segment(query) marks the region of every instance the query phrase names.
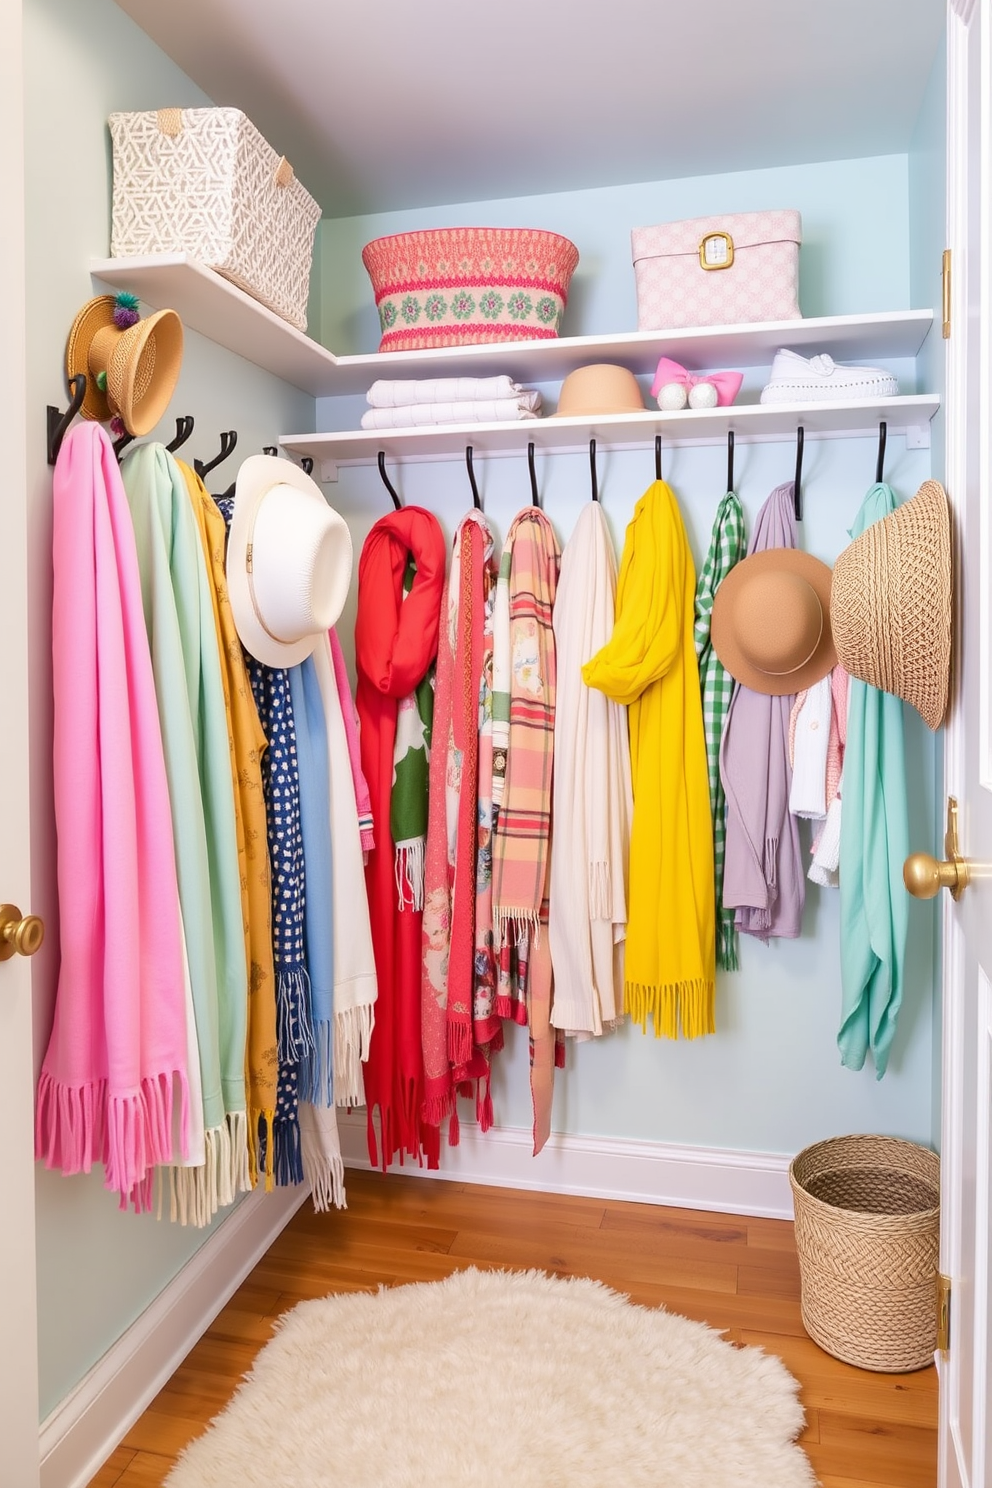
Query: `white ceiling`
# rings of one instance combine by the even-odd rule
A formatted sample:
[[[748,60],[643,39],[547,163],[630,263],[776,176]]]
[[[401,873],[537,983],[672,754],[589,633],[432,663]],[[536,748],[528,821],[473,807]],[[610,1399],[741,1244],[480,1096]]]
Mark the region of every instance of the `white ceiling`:
[[[119,5],[219,104],[240,106],[280,152],[330,216],[906,151],[943,26],[944,0],[250,0],[118,0]]]

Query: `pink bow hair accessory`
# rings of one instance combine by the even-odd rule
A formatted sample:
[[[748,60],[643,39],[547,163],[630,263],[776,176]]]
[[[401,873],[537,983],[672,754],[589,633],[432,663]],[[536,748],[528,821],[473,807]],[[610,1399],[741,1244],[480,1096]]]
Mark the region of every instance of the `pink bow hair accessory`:
[[[679,384],[689,392],[696,384],[709,383],[717,390],[717,406],[728,406],[733,404],[743,381],[743,373],[728,371],[706,374],[693,374],[672,359],[663,357],[659,360],[650,396],[656,397],[663,386],[674,383]]]

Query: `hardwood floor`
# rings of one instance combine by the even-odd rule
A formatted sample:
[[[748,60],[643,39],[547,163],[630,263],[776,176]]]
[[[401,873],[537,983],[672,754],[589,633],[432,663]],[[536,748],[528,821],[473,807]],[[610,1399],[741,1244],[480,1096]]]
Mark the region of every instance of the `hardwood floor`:
[[[158,1488],[181,1449],[226,1403],[280,1314],[302,1300],[327,1294],[439,1278],[467,1266],[537,1267],[558,1275],[585,1275],[604,1281],[644,1305],[661,1306],[724,1330],[735,1345],[757,1345],[780,1356],[801,1383],[808,1425],[801,1441],[824,1488],[935,1488],[937,1385],[934,1367],[908,1375],[876,1375],[837,1362],[811,1342],[800,1321],[798,1268],[791,1223],[485,1187],[350,1170],[347,1180],[348,1211],[321,1216],[304,1205],[97,1475],[90,1488]]]

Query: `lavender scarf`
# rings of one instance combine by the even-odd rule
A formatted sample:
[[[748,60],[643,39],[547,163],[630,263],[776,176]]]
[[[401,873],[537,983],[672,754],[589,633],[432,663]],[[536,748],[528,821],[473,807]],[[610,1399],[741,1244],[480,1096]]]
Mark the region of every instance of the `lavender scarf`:
[[[791,777],[788,750],[789,721],[794,695],[768,696],[737,685],[728,713],[720,750],[720,773],[727,799],[726,848],[723,890],[723,906],[735,909],[737,930],[766,941],[773,937],[795,938],[800,934],[805,884],[796,819],[789,812]],[[759,512],[752,535],[751,554],[770,548],[797,546],[792,482],[776,487]]]

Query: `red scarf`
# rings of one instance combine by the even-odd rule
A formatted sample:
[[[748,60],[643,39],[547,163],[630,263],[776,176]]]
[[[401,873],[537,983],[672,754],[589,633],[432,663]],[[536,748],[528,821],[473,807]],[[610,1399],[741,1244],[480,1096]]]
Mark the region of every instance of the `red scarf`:
[[[362,768],[370,789],[377,844],[367,857],[366,878],[378,983],[378,996],[365,1081],[370,1159],[384,1169],[398,1152],[438,1166],[439,1130],[422,1122],[424,1079],[421,1033],[421,914],[408,905],[399,911],[394,872],[394,845],[389,829],[397,705],[422,681],[437,651],[446,546],[438,520],[423,508],[406,507],[380,519],[368,535],[360,558],[356,631],[357,694]],[[411,592],[403,599],[403,576],[411,554],[417,569]],[[373,1114],[379,1108],[382,1153],[377,1157]]]

